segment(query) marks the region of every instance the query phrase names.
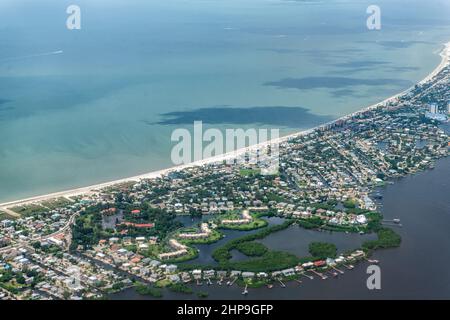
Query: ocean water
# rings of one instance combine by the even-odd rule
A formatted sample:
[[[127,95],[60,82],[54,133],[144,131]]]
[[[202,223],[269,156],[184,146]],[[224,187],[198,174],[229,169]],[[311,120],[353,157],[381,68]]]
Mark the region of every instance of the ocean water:
[[[205,127],[228,128],[280,128],[283,134],[312,127],[379,101],[405,89],[426,76],[440,61],[438,54],[443,42],[450,41],[450,2],[445,0],[379,0],[383,26],[379,32],[366,29],[367,8],[373,1],[199,0],[146,1],[142,0],[77,0],[81,10],[81,30],[67,30],[66,25],[66,9],[73,1],[39,0],[2,0],[0,4],[0,202],[116,179],[172,166],[170,158],[172,131],[177,128],[191,128],[193,119],[205,121]]]

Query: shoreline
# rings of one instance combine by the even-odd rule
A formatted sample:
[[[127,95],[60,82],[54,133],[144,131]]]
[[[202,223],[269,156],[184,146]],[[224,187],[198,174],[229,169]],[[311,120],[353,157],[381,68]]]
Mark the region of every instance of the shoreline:
[[[313,128],[297,132],[272,140],[261,143],[248,147],[243,148],[232,152],[219,155],[187,164],[171,167],[134,176],[97,184],[63,191],[6,202],[0,204],[0,210],[6,210],[10,208],[49,200],[62,197],[67,198],[97,192],[105,188],[124,183],[133,182],[138,182],[144,179],[152,179],[160,177],[170,173],[190,168],[219,162],[236,157],[248,151],[254,151],[255,149],[262,148],[274,143],[280,144],[286,142],[290,139],[307,135],[319,129],[333,124],[339,121],[346,120],[354,116],[365,112],[374,109],[384,106],[390,102],[409,92],[417,85],[421,85],[430,81],[446,67],[450,64],[450,42],[447,42],[439,55],[442,57],[440,64],[426,77],[415,85],[399,93],[387,98],[380,102],[374,104],[352,113],[341,117],[327,123],[322,124]]]

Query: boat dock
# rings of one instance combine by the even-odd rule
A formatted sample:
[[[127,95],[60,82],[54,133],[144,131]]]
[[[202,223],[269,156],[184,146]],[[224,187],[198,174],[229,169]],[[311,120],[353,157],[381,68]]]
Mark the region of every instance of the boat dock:
[[[326,280],[328,277],[325,275],[314,270],[309,270],[318,276],[322,278],[322,280]]]
[[[237,279],[237,277],[236,277],[232,280],[227,282],[227,284],[228,286],[232,286]]]
[[[354,266],[350,264],[351,265],[342,264],[343,266],[349,270],[351,270],[355,267]]]
[[[279,279],[276,280],[280,283],[281,287],[285,288],[287,286]]]
[[[343,274],[344,274],[344,271],[341,270],[333,266],[331,268],[338,272],[338,273]]]
[[[378,260],[374,259],[369,259],[366,257],[365,256],[365,260],[369,262],[370,263],[374,264],[378,264],[380,262]]]
[[[402,227],[401,220],[397,218],[393,218],[395,219],[387,220],[387,219],[382,221],[382,223],[383,225],[394,226]]]
[[[303,272],[299,275],[302,275],[310,279],[311,280],[315,279],[314,278],[313,276],[309,275],[308,275],[304,272]]]
[[[248,293],[248,289],[247,291],[248,287],[248,284],[246,284],[243,292],[242,293],[243,295],[247,295]]]
[[[338,275],[339,274],[335,271],[331,269],[326,271],[330,274],[332,275],[330,276],[337,277]]]

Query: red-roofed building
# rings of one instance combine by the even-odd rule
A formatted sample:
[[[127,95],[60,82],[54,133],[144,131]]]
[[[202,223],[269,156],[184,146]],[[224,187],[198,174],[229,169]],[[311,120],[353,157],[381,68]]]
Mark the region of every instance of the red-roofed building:
[[[129,261],[135,264],[140,262],[141,260],[141,258],[137,256],[133,258]]]
[[[315,261],[314,264],[315,267],[322,267],[326,265],[326,262],[322,260],[317,260],[319,261]]]
[[[150,223],[140,224],[129,222],[122,222],[121,225],[131,226],[137,228],[152,228],[154,227],[154,223]]]
[[[65,239],[65,237],[64,233],[60,233],[52,237],[59,240],[61,240]]]
[[[139,228],[153,228],[154,226],[154,224],[152,223],[149,223],[145,224],[134,224],[134,227]]]

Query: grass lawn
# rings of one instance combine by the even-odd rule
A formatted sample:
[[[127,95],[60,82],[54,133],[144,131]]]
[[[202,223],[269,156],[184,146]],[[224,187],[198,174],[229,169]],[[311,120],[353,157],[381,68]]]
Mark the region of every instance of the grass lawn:
[[[240,171],[240,175],[246,177],[251,176],[258,175],[262,172],[261,171],[260,169],[241,169]]]
[[[0,221],[5,220],[13,220],[17,218],[12,216],[11,216],[6,213],[2,211],[0,211]]]
[[[17,206],[10,209],[19,214],[24,217],[25,217],[37,214],[45,213],[55,209],[62,208],[66,207],[72,203],[67,199],[61,197],[41,202],[37,204],[29,204],[21,206]]]
[[[49,209],[37,204],[29,204],[31,205],[17,206],[9,209],[19,214],[23,217],[31,216],[32,215],[44,213],[49,211]]]
[[[72,204],[72,202],[65,198],[61,197],[59,198],[58,198],[42,202],[41,205],[51,210],[55,210],[54,209],[67,207],[68,205]]]

